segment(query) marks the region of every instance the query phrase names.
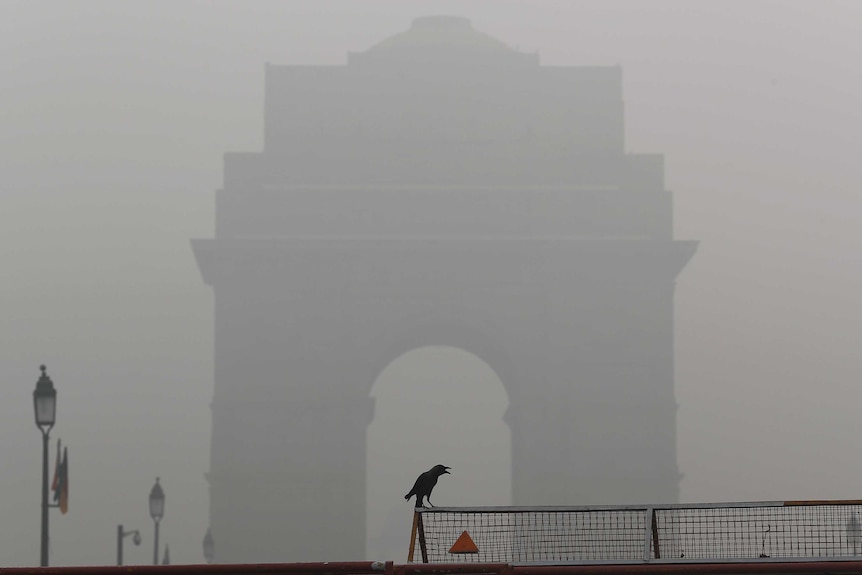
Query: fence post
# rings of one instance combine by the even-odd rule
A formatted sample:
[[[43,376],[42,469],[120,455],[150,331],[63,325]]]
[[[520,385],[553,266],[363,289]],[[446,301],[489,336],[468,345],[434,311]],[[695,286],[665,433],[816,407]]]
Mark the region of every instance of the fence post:
[[[418,532],[420,549],[423,563],[428,563],[428,558],[424,528],[423,519],[421,513],[417,513],[418,520],[417,529]]]
[[[645,563],[649,563],[651,559],[651,541],[653,536],[652,532],[655,520],[654,510],[651,506],[645,509],[644,526],[645,526],[644,533],[644,539],[643,560]]]
[[[411,531],[410,544],[407,561],[411,564],[414,560],[414,551],[416,539],[417,530],[418,526],[418,512],[414,511],[413,522]]]

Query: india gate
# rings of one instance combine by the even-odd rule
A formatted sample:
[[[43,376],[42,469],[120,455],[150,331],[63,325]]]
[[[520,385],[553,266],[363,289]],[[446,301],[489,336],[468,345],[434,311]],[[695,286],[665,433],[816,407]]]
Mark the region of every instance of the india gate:
[[[512,504],[527,505],[676,502],[679,496],[674,379],[674,281],[694,253],[696,242],[674,240],[672,194],[664,188],[662,155],[625,150],[622,68],[615,66],[541,66],[537,54],[522,53],[472,27],[466,18],[418,17],[409,29],[348,57],[346,66],[266,65],[263,151],[225,154],[223,187],[215,193],[215,237],[191,241],[202,278],[214,291],[215,358],[209,486],[211,528],[218,562],[330,561],[363,559],[366,545],[366,431],[375,414],[370,389],[384,367],[402,354],[427,345],[453,346],[474,354],[498,373],[510,402],[504,419],[511,432]]]

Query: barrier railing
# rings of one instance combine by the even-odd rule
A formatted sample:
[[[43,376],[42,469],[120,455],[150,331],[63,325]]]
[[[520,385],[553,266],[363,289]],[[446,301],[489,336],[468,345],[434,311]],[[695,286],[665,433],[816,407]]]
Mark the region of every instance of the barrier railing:
[[[841,500],[657,505],[651,506],[517,507],[433,508],[416,510],[408,560],[426,563],[467,562],[504,562],[509,563],[542,562],[585,563],[594,562],[648,562],[658,560],[744,560],[774,558],[862,558],[862,500]]]

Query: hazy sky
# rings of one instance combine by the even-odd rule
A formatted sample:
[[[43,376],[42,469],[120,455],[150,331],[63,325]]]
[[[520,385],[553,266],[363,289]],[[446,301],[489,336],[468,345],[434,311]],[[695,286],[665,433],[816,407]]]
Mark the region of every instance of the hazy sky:
[[[862,458],[859,454],[862,395],[862,230],[862,161],[858,158],[862,131],[862,3],[854,1],[751,0],[295,1],[94,0],[41,2],[0,1],[0,493],[0,566],[38,564],[40,436],[33,422],[31,392],[45,361],[58,389],[58,424],[53,434],[71,446],[71,502],[67,516],[52,510],[52,564],[113,563],[116,523],[145,531],[142,548],[126,542],[127,563],[147,563],[152,556],[152,528],[146,497],[158,474],[168,499],[161,533],[175,563],[199,562],[208,517],[204,472],[208,469],[212,373],[212,293],[200,278],[187,239],[212,236],[214,190],[221,184],[222,152],[261,150],[264,63],[344,65],[347,51],[358,51],[407,28],[414,17],[442,13],[469,17],[475,27],[527,52],[538,51],[544,65],[623,65],[628,151],[665,153],[667,185],[675,194],[675,237],[702,241],[697,254],[679,278],[676,294],[676,384],[683,501],[862,497]],[[382,424],[405,425],[396,415],[424,392],[392,391],[393,383],[381,380],[375,390]],[[439,377],[452,381],[468,380],[486,367],[458,356]],[[434,493],[439,502],[459,502],[456,463],[441,461],[455,468]],[[401,486],[386,496],[403,503]]]

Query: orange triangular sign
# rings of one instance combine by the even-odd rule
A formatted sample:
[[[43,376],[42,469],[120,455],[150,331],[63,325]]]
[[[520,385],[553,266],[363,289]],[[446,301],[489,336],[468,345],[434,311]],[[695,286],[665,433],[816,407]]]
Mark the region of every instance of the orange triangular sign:
[[[479,552],[478,548],[466,530],[462,532],[462,533],[450,549],[448,553],[455,554],[471,554]]]

